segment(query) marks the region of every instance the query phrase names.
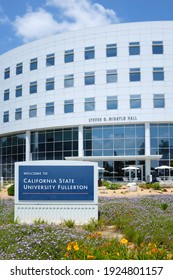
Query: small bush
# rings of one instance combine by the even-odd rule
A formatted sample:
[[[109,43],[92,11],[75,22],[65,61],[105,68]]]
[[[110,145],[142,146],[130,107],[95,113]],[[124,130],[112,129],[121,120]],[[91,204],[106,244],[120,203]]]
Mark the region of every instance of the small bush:
[[[104,180],[103,182],[103,186],[104,186],[108,189],[112,190],[116,190],[120,188],[121,186],[121,184],[115,183],[113,183],[109,181]]]
[[[68,219],[69,220],[64,220],[64,225],[69,228],[74,228],[75,226],[75,221],[74,220]]]
[[[11,185],[7,190],[9,196],[14,196],[14,185]]]
[[[151,184],[149,183],[140,183],[138,186],[143,189],[150,189],[151,188]]]
[[[161,209],[165,211],[168,207],[168,204],[167,203],[163,203],[160,205]]]
[[[89,231],[89,232],[93,232],[100,229],[101,225],[102,225],[102,221],[99,220],[99,221],[93,218],[88,222],[88,224],[83,225],[83,229]]]
[[[116,190],[120,188],[121,186],[121,184],[115,183],[110,183],[107,187],[107,189],[114,190]]]
[[[162,188],[159,182],[155,182],[150,186],[155,190],[161,190]]]

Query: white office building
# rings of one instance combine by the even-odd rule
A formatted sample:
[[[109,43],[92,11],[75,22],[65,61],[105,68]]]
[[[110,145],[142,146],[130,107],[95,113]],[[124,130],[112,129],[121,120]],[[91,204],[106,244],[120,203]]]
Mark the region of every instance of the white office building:
[[[59,34],[23,45],[0,56],[0,91],[1,95],[0,106],[0,174],[5,180],[14,178],[14,163],[19,161],[46,160],[59,160],[68,159],[74,160],[97,161],[105,170],[102,176],[111,180],[122,180],[125,171],[121,169],[132,164],[139,167],[134,176],[141,180],[146,180],[150,174],[154,174],[155,167],[159,165],[173,165],[173,21],[168,21],[152,22],[125,23],[91,28]]]

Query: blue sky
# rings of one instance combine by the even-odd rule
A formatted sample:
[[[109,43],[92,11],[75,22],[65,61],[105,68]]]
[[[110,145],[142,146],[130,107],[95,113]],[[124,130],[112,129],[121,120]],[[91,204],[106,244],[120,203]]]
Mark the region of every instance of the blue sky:
[[[86,27],[125,22],[145,21],[166,20],[173,20],[173,0],[63,0],[0,0],[0,32],[1,36],[0,45],[0,54],[1,54],[22,44],[38,39],[58,33],[79,29]]]

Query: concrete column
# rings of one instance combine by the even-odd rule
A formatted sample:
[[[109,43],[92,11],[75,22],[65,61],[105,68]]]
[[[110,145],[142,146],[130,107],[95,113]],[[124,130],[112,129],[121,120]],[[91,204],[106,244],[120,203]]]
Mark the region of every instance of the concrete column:
[[[78,127],[78,155],[79,157],[83,157],[84,153],[83,155],[83,126],[81,125],[79,126]]]
[[[27,161],[31,161],[30,146],[31,140],[30,142],[31,138],[31,132],[30,131],[26,131],[26,147],[25,160]]]
[[[148,156],[150,155],[150,125],[149,123],[145,123],[145,155]],[[147,181],[147,177],[150,175],[151,163],[150,159],[146,159],[145,162],[145,181]]]
[[[145,155],[150,155],[150,124],[149,123],[145,123]]]

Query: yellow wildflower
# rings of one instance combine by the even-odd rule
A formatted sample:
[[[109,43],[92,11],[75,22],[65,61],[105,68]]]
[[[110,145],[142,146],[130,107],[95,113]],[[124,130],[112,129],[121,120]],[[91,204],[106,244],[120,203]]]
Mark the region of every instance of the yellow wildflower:
[[[69,243],[67,247],[67,249],[69,252],[72,248],[71,244]]]
[[[77,243],[76,242],[73,246],[73,247],[75,251],[79,250],[79,247]]]
[[[128,242],[128,240],[124,238],[122,238],[121,241],[122,244],[127,244]]]
[[[95,257],[91,255],[89,255],[88,254],[87,259],[93,260]]]

